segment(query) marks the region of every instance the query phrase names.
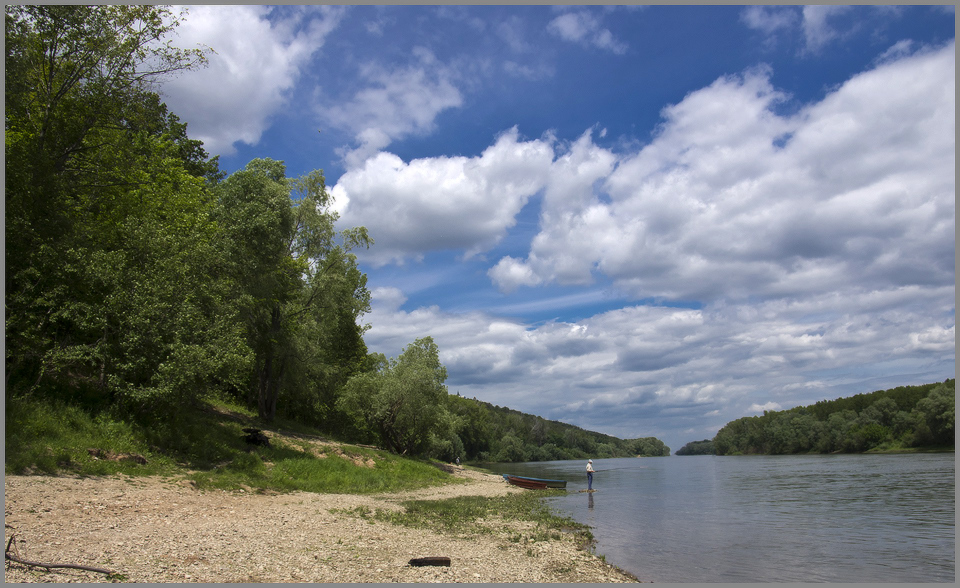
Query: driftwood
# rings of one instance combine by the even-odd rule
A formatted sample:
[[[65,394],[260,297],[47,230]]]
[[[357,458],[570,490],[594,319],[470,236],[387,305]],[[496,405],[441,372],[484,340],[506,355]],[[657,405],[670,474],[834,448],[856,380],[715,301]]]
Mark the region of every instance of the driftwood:
[[[451,565],[451,561],[449,557],[439,556],[434,557],[430,557],[414,558],[408,561],[410,566],[445,566],[449,567]]]
[[[5,559],[28,566],[40,567],[48,569],[57,568],[63,568],[76,569],[112,575],[117,573],[115,571],[96,567],[73,564],[56,564],[36,562],[26,560],[10,552],[11,547],[16,537],[12,535],[6,547],[5,554]]]
[[[147,464],[147,460],[141,455],[129,453],[115,453],[111,451],[95,448],[88,448],[87,450],[89,455],[95,459],[103,459],[113,461],[132,461],[142,465]]]

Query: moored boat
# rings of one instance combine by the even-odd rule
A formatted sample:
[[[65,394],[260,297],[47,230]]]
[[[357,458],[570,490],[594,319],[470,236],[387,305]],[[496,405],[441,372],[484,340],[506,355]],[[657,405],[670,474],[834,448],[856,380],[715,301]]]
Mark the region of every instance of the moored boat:
[[[503,474],[504,479],[514,485],[534,489],[540,489],[547,488],[562,489],[566,488],[567,480],[544,479]]]

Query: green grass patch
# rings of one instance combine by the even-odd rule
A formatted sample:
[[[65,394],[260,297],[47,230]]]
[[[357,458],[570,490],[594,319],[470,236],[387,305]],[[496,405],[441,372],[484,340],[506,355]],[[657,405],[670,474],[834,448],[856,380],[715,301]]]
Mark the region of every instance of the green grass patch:
[[[540,500],[545,497],[563,495],[563,490],[549,490],[536,493],[518,493],[495,497],[465,496],[439,500],[412,500],[402,502],[403,511],[380,509],[373,511],[366,507],[360,507],[342,512],[363,518],[416,528],[427,528],[457,535],[468,535],[497,532],[501,521],[522,521],[535,523],[533,529],[521,531],[508,530],[508,540],[517,543],[528,543],[560,539],[566,533],[571,533],[582,548],[593,544],[594,539],[589,527],[570,518],[556,515]]]
[[[317,456],[310,443],[323,439],[319,432],[295,423],[278,420],[267,427],[249,410],[219,399],[160,418],[135,420],[118,417],[110,411],[93,406],[39,397],[6,398],[6,474],[49,474],[68,473],[91,476],[121,474],[133,476],[160,475],[193,479],[198,487],[286,492],[301,491],[324,493],[366,493],[389,492],[449,483],[455,479],[425,461],[408,459],[377,450],[345,445],[338,452],[328,451],[324,457]],[[244,442],[244,427],[262,428],[273,440],[270,447],[253,447]],[[276,438],[271,429],[300,436]],[[146,463],[136,461],[132,456],[141,456]]]
[[[247,487],[281,492],[300,491],[324,493],[362,494],[397,491],[447,483],[451,477],[430,464],[361,448],[347,447],[351,454],[362,455],[365,451],[377,464],[373,467],[357,466],[351,460],[335,455],[320,458],[289,447],[258,448],[252,452],[237,456],[229,463],[206,471],[196,472],[190,476],[200,488],[238,489]]]
[[[84,475],[103,475],[119,473],[134,475],[169,474],[176,470],[176,465],[172,459],[154,450],[132,424],[113,418],[107,413],[95,414],[78,406],[45,399],[7,399],[5,409],[5,473],[10,474],[53,474],[64,471]],[[145,464],[129,459],[109,459],[105,456],[138,455],[146,460]],[[100,450],[101,458],[91,454],[89,449]]]

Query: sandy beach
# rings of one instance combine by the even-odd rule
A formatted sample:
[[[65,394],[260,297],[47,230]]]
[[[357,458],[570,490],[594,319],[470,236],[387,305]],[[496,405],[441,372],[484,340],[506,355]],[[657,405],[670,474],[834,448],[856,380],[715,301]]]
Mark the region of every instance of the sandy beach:
[[[309,493],[271,494],[196,490],[189,482],[158,478],[11,476],[5,478],[5,545],[15,536],[10,552],[35,562],[91,566],[116,571],[125,582],[485,582],[636,582],[634,577],[606,563],[598,556],[578,548],[571,536],[545,541],[516,540],[531,524],[490,519],[482,523],[496,532],[461,536],[399,526],[362,517],[351,511],[357,507],[399,509],[401,500],[477,495],[490,496],[526,491],[508,485],[502,477],[454,467],[452,475],[465,478],[466,483],[408,492],[365,496]],[[6,561],[5,582],[111,582],[106,574],[73,569],[44,570]],[[450,567],[417,567],[409,565],[409,559],[431,556],[450,557]]]

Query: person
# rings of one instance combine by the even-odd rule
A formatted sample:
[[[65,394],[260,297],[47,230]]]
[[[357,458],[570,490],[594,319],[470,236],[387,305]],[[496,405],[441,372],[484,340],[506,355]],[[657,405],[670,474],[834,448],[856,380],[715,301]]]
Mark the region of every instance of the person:
[[[458,455],[456,458],[456,465],[459,466],[460,466],[460,459]]]
[[[588,459],[586,467],[587,476],[588,480],[588,491],[592,490],[592,483],[594,470],[592,464],[592,459]]]

